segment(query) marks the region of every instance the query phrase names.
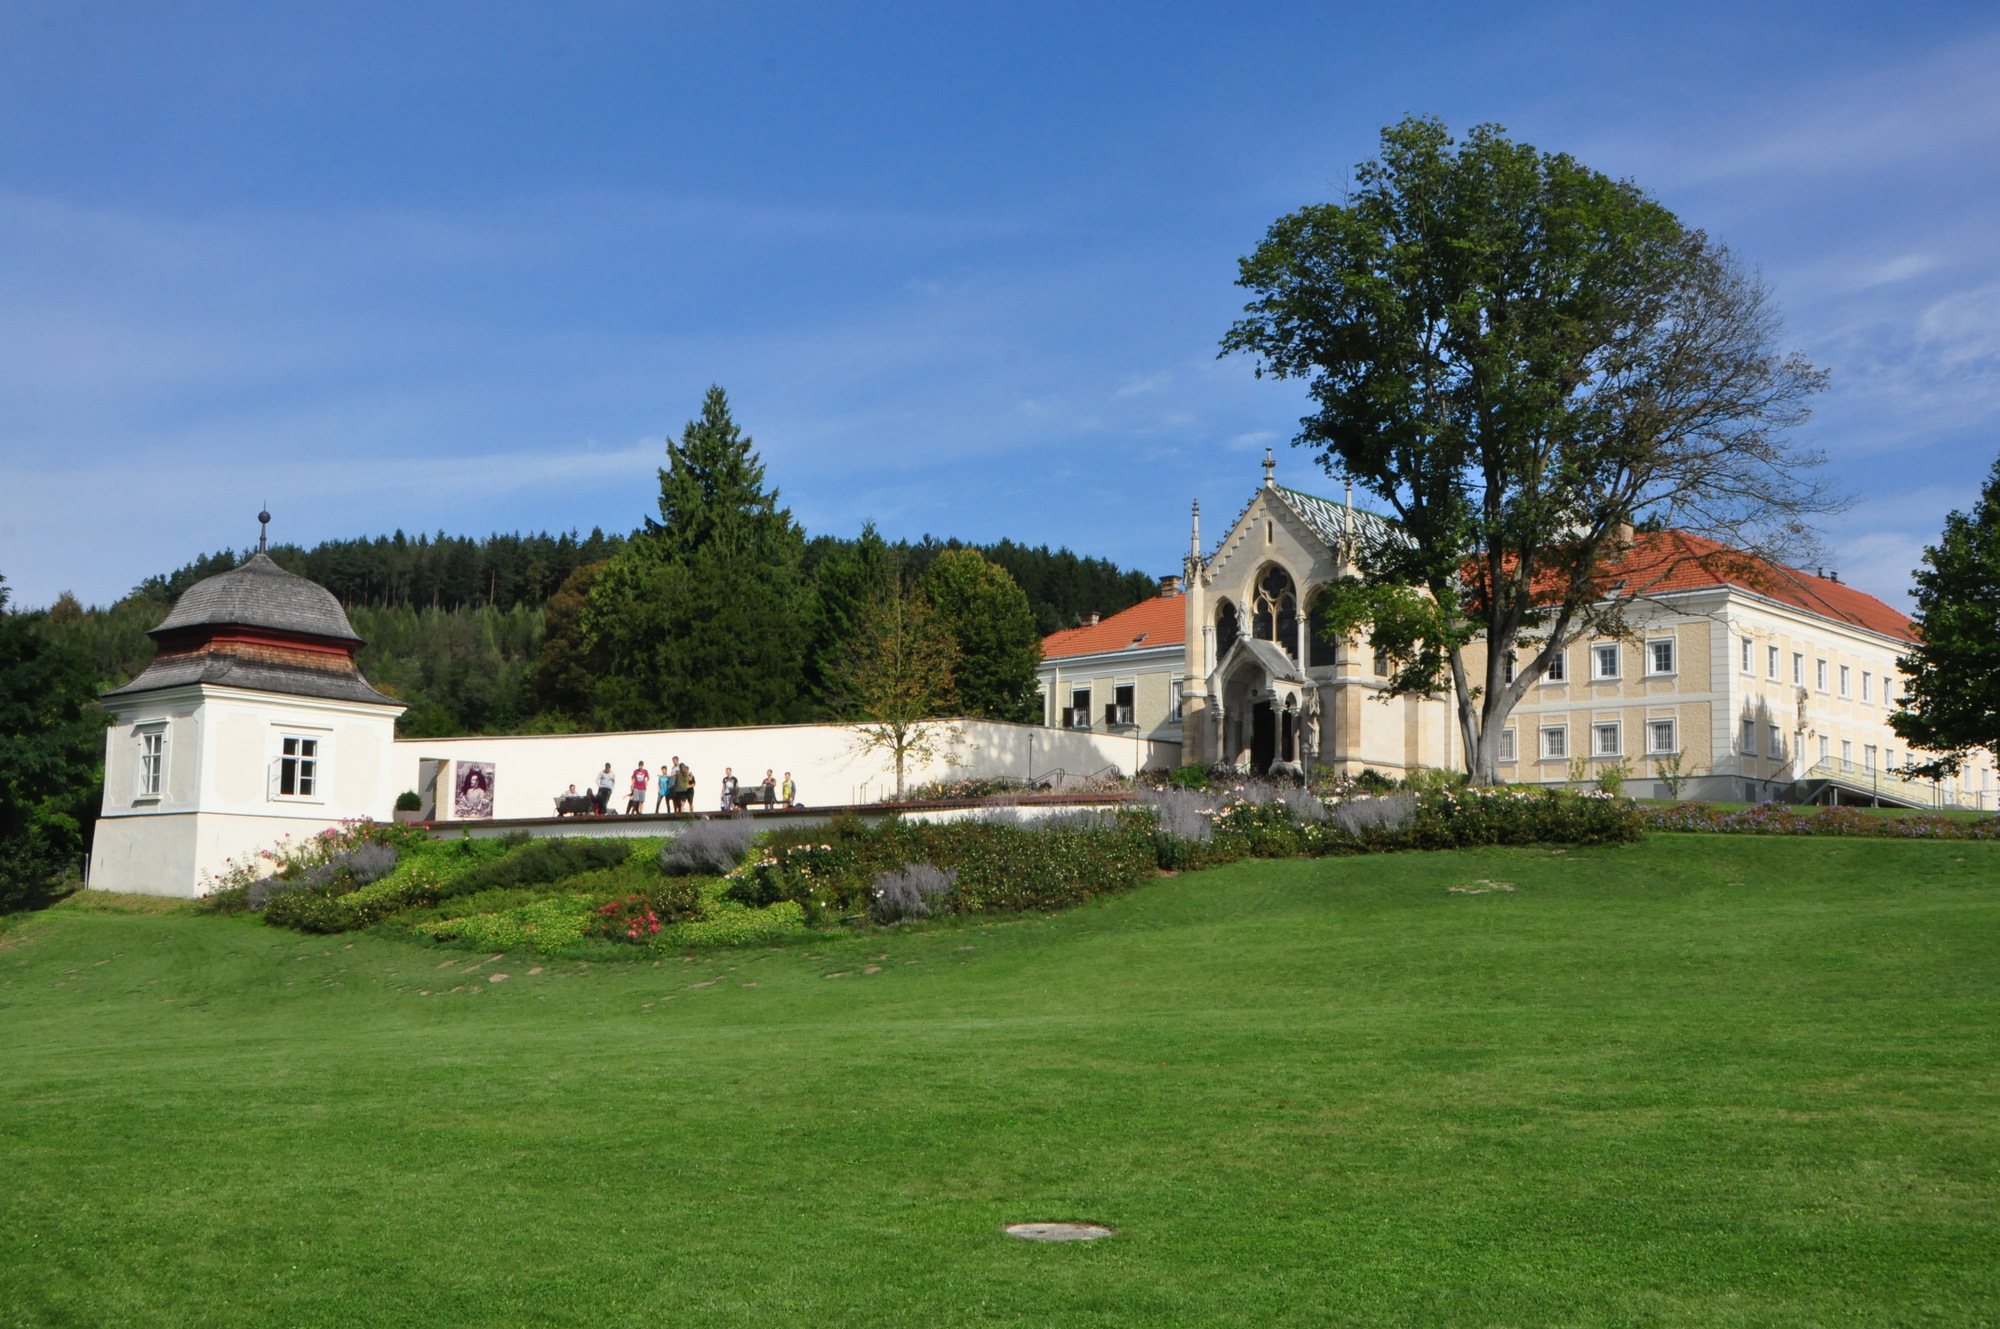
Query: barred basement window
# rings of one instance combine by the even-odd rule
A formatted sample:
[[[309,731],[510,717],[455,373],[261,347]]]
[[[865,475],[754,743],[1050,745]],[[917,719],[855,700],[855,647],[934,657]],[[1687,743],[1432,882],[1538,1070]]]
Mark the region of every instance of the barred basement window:
[[[1595,756],[1617,756],[1620,752],[1620,726],[1617,722],[1594,725],[1595,749]]]
[[[1673,719],[1649,721],[1647,725],[1649,752],[1653,754],[1671,754],[1677,750],[1676,739],[1676,724]]]
[[[1510,763],[1516,761],[1516,730],[1511,729],[1504,729],[1500,737],[1498,760],[1503,763]]]
[[[1558,759],[1567,757],[1567,728],[1546,728],[1541,731],[1542,745],[1542,754],[1545,758]]]

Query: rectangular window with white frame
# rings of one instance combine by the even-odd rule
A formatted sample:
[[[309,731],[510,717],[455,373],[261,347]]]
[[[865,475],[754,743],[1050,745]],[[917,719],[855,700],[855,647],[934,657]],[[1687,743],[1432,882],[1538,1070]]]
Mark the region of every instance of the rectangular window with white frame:
[[[1818,756],[1821,761],[1830,760],[1830,738],[1821,734],[1818,738]]]
[[[1750,717],[1745,717],[1741,723],[1740,748],[1742,755],[1749,756],[1757,756],[1757,728],[1756,721]]]
[[[1542,756],[1547,759],[1567,759],[1567,727],[1548,727],[1540,730]]]
[[[1746,636],[1740,639],[1740,671],[1745,674],[1754,673],[1753,662],[1754,643],[1752,638]]]
[[[1620,755],[1621,748],[1620,737],[1621,725],[1615,722],[1593,724],[1594,755],[1600,757],[1615,757]]]
[[[1105,705],[1105,722],[1108,728],[1130,728],[1136,725],[1136,683],[1114,684],[1114,698]]]
[[[1615,644],[1592,646],[1593,678],[1600,680],[1614,680],[1620,677],[1619,647]]]
[[[1184,678],[1176,678],[1171,681],[1170,690],[1170,722],[1179,723],[1184,720],[1184,706],[1186,682]]]
[[[1843,739],[1841,743],[1841,760],[1844,766],[1851,767],[1853,762],[1852,741]]]
[[[1511,763],[1516,761],[1516,732],[1513,728],[1503,729],[1499,743],[1499,755],[1498,760],[1503,763]]]
[[[1827,660],[1819,659],[1816,663],[1816,690],[1824,694],[1828,689],[1829,665]]]
[[[1675,643],[1672,639],[1651,641],[1648,645],[1649,672],[1654,675],[1670,675],[1676,671],[1675,650]]]
[[[1872,702],[1872,671],[1863,671],[1861,675],[1861,700],[1865,703]]]
[[[275,798],[320,801],[320,790],[323,779],[321,741],[317,736],[283,735],[280,739],[280,756],[273,762],[272,793]]]
[[[1852,696],[1851,685],[1851,679],[1852,671],[1850,666],[1842,665],[1839,669],[1839,695],[1843,698],[1848,698]]]
[[[1086,730],[1092,728],[1091,705],[1091,690],[1087,688],[1073,688],[1071,692],[1071,705],[1065,708],[1063,714],[1063,727]]]
[[[1510,651],[1505,654],[1501,662],[1502,682],[1511,685],[1516,679],[1516,661],[1514,653]]]
[[[1878,750],[1876,745],[1870,744],[1864,746],[1864,765],[1866,770],[1872,773],[1876,770]]]
[[[1656,719],[1647,721],[1648,752],[1654,755],[1669,755],[1677,751],[1676,721],[1672,719]]]
[[[135,798],[141,800],[156,800],[162,797],[165,784],[166,750],[167,738],[165,723],[140,727],[135,730],[136,765],[135,772]]]
[[[1769,725],[1767,733],[1767,745],[1766,752],[1772,759],[1782,759],[1784,755],[1784,747],[1781,728],[1777,725]]]
[[[1792,656],[1792,671],[1793,683],[1798,686],[1803,686],[1805,681],[1804,668],[1805,656],[1801,653],[1794,652]]]
[[[1566,652],[1558,651],[1551,656],[1542,680],[1546,684],[1566,683]]]

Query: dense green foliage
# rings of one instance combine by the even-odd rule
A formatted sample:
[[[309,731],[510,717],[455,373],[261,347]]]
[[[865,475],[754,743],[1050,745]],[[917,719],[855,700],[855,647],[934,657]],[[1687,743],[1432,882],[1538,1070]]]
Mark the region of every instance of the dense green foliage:
[[[1359,165],[1345,203],[1310,205],[1279,219],[1240,266],[1239,283],[1254,295],[1222,347],[1256,357],[1258,373],[1304,380],[1315,405],[1294,441],[1393,513],[1396,533],[1359,551],[1360,575],[1323,592],[1317,614],[1332,637],[1366,629],[1378,657],[1392,664],[1390,695],[1453,693],[1470,770],[1482,784],[1496,780],[1502,724],[1562,648],[1580,635],[1616,630],[1618,607],[1667,570],[1637,576],[1623,565],[1625,531],[1639,521],[1689,529],[1744,549],[1796,533],[1803,517],[1832,506],[1806,476],[1818,458],[1779,441],[1824,376],[1772,347],[1778,324],[1762,287],[1714,243],[1636,186],[1480,126],[1456,143],[1437,119],[1413,117],[1383,131],[1379,158]],[[1474,677],[1466,648],[1483,642],[1484,673]],[[1510,679],[1505,664],[1519,644],[1524,655]]]
[[[104,716],[96,703],[92,665],[83,654],[50,641],[36,629],[40,615],[10,613],[5,579],[0,579],[0,913],[39,904],[80,876],[81,860],[101,802]]]
[[[2000,1059],[2000,846],[1671,836],[1635,848],[1490,850],[1242,865],[1165,880],[1050,917],[959,919],[644,965],[545,963],[508,948],[450,952],[367,934],[332,941],[81,896],[0,938],[0,1129],[9,1169],[0,1244],[0,1325],[17,1326],[512,1325],[1092,1326],[1753,1325],[1785,1329],[1986,1324],[2000,1317],[1992,1068]],[[1007,1239],[1003,1223],[1092,1219],[1118,1230],[1109,1242],[1050,1247]]]
[[[943,551],[924,572],[918,584],[956,648],[951,684],[952,714],[1024,723],[1038,722],[1041,712],[1036,672],[1041,662],[1041,642],[1026,595],[1005,569],[973,549]]]
[[[1935,779],[1957,774],[1967,753],[1983,748],[2000,760],[2000,461],[1996,461],[1972,513],[1950,512],[1939,544],[1925,549],[1924,568],[1915,571],[1918,645],[1897,663],[1908,679],[1900,710],[1891,716],[1891,725],[1912,747],[1935,754],[1932,760],[1912,766],[1915,775]]]
[[[268,553],[281,567],[325,586],[346,606],[425,608],[452,611],[468,608],[537,609],[577,568],[608,558],[624,545],[624,538],[594,529],[588,536],[512,533],[476,538],[445,535],[408,537],[399,530],[393,536],[326,541],[309,548],[276,544]],[[171,574],[145,579],[133,594],[169,604],[196,581],[238,565],[250,550],[240,555],[225,551],[202,557]]]

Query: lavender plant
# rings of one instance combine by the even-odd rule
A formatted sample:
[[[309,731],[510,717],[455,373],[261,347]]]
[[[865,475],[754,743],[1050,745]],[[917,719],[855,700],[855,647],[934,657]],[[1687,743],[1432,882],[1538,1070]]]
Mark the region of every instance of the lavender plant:
[[[911,919],[928,917],[945,910],[958,878],[958,872],[942,870],[928,863],[909,863],[899,871],[878,874],[870,894],[870,913],[878,923],[888,924]]]
[[[754,823],[723,819],[698,821],[692,825],[660,853],[661,867],[671,875],[723,875],[734,869],[745,857],[758,831]]]

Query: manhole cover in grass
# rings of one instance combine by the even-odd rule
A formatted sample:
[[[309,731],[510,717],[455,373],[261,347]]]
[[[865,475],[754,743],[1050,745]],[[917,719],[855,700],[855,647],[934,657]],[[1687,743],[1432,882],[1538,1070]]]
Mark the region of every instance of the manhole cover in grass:
[[[1009,1225],[1004,1230],[1007,1235],[1026,1240],[1062,1242],[1095,1240],[1113,1235],[1112,1229],[1091,1224],[1057,1222],[1053,1223],[1028,1223]]]

